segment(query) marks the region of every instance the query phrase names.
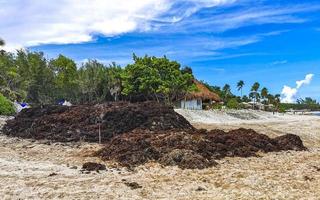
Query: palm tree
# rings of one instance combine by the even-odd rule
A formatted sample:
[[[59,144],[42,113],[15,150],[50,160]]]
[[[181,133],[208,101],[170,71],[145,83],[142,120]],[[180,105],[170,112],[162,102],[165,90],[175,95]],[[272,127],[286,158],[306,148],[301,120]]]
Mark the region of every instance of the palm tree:
[[[226,101],[228,97],[231,93],[231,89],[229,84],[225,84],[223,88],[222,89],[224,96],[224,100]]]
[[[4,40],[0,38],[0,46],[4,46],[5,45],[5,41]]]
[[[251,94],[250,92],[249,96],[254,99],[254,106],[253,106],[255,109],[255,105],[258,100],[260,96],[260,93],[259,95],[258,91],[260,87],[260,84],[257,82],[256,82],[252,85],[251,90]]]
[[[268,97],[268,93],[269,93],[267,88],[265,87],[263,88],[262,88],[261,92],[261,96],[263,99],[266,104],[266,98]]]
[[[275,99],[275,103],[274,101],[275,105],[277,111],[278,110],[279,112],[279,108],[281,100],[280,97],[282,96],[280,94],[276,94],[274,97]]]
[[[243,87],[245,84],[243,80],[240,80],[237,84],[238,91],[241,90],[241,98],[242,96],[242,91]]]
[[[268,94],[267,96],[267,100],[268,104],[274,104],[275,100],[275,98],[272,94]]]
[[[255,82],[252,87],[251,90],[252,91],[258,92],[257,91],[259,90],[260,86],[261,85],[257,82]]]

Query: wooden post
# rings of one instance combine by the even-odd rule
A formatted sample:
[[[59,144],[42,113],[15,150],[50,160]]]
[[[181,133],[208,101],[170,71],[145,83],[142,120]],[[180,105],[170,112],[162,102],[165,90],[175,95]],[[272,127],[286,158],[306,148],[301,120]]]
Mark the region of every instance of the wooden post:
[[[101,144],[101,128],[102,118],[100,117],[96,119],[96,123],[98,124],[98,130],[99,144]]]
[[[99,144],[101,144],[101,128],[100,130],[101,123],[99,123]]]

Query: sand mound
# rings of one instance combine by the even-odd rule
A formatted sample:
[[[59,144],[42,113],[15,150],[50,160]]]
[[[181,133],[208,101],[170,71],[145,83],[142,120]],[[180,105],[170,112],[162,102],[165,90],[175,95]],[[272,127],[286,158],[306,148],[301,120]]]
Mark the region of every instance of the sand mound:
[[[147,131],[135,131],[128,134],[119,135],[115,137],[101,150],[96,154],[107,160],[114,160],[125,166],[131,167],[146,163],[151,160],[160,162],[165,165],[176,165],[182,168],[201,169],[216,165],[215,159],[237,156],[242,157],[256,156],[256,152],[269,152],[285,150],[306,150],[300,138],[290,134],[272,139],[265,135],[256,133],[253,129],[238,129],[227,132],[219,130],[206,131],[204,130],[197,130],[189,132],[181,132],[173,131],[163,132],[155,134],[151,134]]]
[[[99,126],[97,123],[101,118],[101,130],[102,142],[106,141],[115,135],[129,132],[137,128],[155,131],[164,130],[171,130],[175,129],[192,130],[193,128],[187,120],[177,113],[171,108],[155,102],[132,103],[124,102],[118,102],[116,103],[111,103],[92,105],[80,105],[68,107],[64,106],[49,106],[26,109],[21,112],[13,119],[8,121],[3,129],[3,133],[11,136],[15,136],[24,138],[43,139],[62,142],[79,141],[97,142]]]

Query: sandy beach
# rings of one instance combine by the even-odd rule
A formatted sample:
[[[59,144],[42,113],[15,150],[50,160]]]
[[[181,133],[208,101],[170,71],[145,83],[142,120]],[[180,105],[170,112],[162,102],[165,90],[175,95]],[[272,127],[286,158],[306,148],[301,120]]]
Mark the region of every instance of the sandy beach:
[[[35,141],[16,138],[0,135],[0,191],[3,199],[320,199],[320,117],[313,116],[272,114],[258,111],[230,111],[226,112],[218,111],[188,111],[176,110],[198,128],[214,129],[218,128],[228,130],[241,127],[250,128],[267,135],[273,137],[288,133],[292,133],[300,136],[309,151],[298,152],[292,151],[262,154],[258,157],[242,158],[227,158],[216,161],[220,163],[215,167],[199,170],[182,170],[177,167],[163,167],[155,163],[149,163],[132,170],[119,167],[114,163],[106,163],[108,171],[95,172],[88,174],[81,173],[80,168],[85,161],[93,161],[103,163],[99,158],[91,157],[90,153],[102,147],[96,144],[80,143],[51,143],[47,141]],[[143,188],[131,189],[124,182],[136,182]],[[4,124],[6,119],[1,117],[0,124]]]

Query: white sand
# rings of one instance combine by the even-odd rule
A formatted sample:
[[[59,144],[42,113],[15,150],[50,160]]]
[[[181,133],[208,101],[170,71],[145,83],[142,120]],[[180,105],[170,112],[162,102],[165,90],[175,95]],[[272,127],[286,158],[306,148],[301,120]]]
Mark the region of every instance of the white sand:
[[[149,163],[132,171],[121,168],[114,168],[114,163],[107,163],[108,171],[99,173],[81,174],[79,170],[83,162],[90,161],[102,162],[97,158],[84,156],[100,148],[99,145],[85,143],[81,144],[46,144],[0,135],[0,189],[1,199],[182,199],[271,199],[319,199],[320,195],[320,119],[313,117],[296,116],[279,120],[273,119],[266,123],[262,120],[254,121],[239,121],[244,123],[230,123],[234,120],[228,121],[229,125],[224,122],[207,124],[193,123],[200,128],[218,128],[227,129],[243,127],[253,128],[270,136],[275,136],[290,132],[300,135],[310,151],[302,152],[296,152],[292,151],[275,153],[261,154],[261,157],[241,158],[226,158],[218,161],[219,166],[201,170],[182,170],[176,167],[162,167],[157,164]],[[122,179],[129,181],[134,181],[141,185],[141,189],[132,190],[123,183]],[[204,191],[196,191],[200,186]],[[204,121],[213,120],[212,116]],[[75,165],[79,169],[70,169]],[[52,173],[56,173],[56,176],[48,176]]]
[[[319,119],[319,116],[307,115],[296,115],[290,114],[276,113],[254,110],[208,110],[210,111],[202,110],[195,110],[175,109],[175,111],[182,115],[191,123],[214,124],[245,124],[243,123],[252,124],[256,123],[277,122],[300,121]]]

